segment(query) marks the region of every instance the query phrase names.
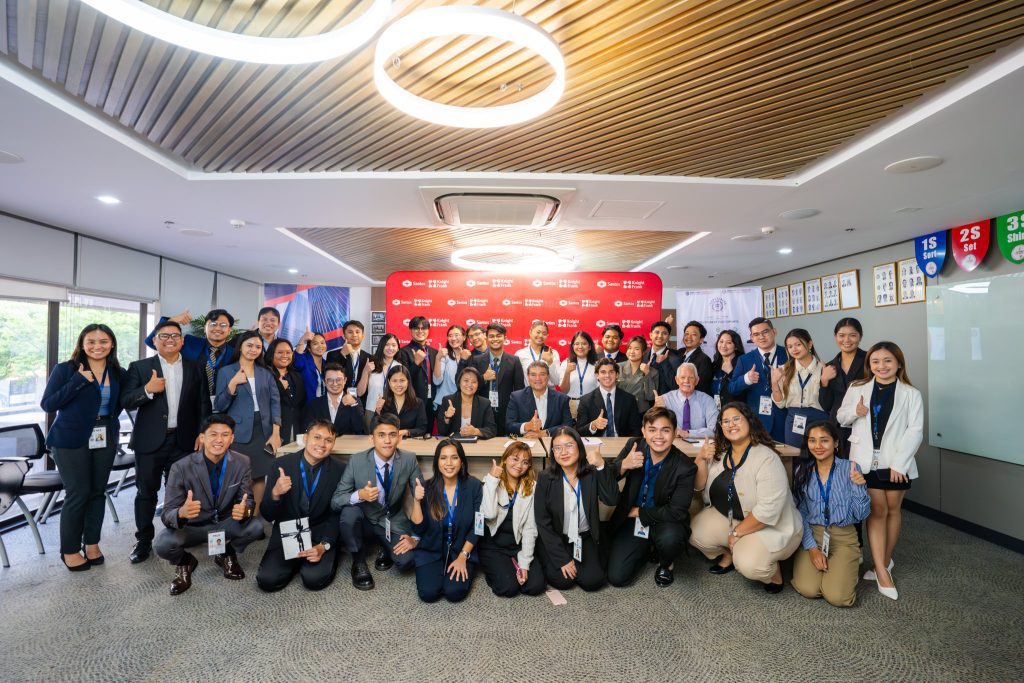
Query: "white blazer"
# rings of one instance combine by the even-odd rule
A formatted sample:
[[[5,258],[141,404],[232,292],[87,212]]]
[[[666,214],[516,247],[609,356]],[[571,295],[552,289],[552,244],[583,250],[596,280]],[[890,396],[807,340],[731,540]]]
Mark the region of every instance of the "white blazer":
[[[905,474],[912,480],[918,477],[915,455],[923,440],[923,422],[924,416],[922,396],[916,388],[897,380],[891,413],[881,440],[878,468],[883,469],[890,468]],[[870,406],[874,383],[873,379],[859,386],[850,386],[837,413],[837,419],[843,427],[853,427],[850,438],[850,457],[864,473],[870,470],[873,458],[873,444]],[[859,417],[856,413],[856,408],[862,397],[869,408],[869,416]]]
[[[520,490],[513,507],[513,531],[516,542],[521,544],[521,549],[517,555],[517,562],[522,569],[529,571],[534,556],[536,541],[538,534],[534,514],[533,494],[526,496],[522,495],[522,488],[520,483]],[[483,481],[483,495],[480,510],[492,535],[496,534],[507,514],[509,496],[499,479],[487,473]]]

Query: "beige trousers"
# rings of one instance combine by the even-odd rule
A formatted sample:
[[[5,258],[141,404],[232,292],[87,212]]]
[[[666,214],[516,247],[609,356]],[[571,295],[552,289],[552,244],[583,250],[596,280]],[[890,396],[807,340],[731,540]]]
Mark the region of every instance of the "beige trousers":
[[[809,598],[824,597],[826,601],[835,606],[844,607],[852,606],[855,602],[861,552],[854,525],[841,527],[833,525],[829,527],[830,539],[829,555],[827,559],[828,571],[822,572],[817,569],[811,560],[809,551],[801,548],[797,551],[794,562],[793,587],[803,596]],[[816,543],[821,544],[824,527],[820,525],[812,525],[812,530]]]
[[[801,534],[796,532],[783,549],[777,552],[770,552],[761,539],[762,530],[742,537],[735,543],[732,551],[733,563],[737,571],[747,578],[765,583],[770,583],[775,574],[779,561],[789,558],[800,544]],[[691,524],[691,534],[690,543],[707,557],[713,559],[729,551],[728,542],[729,527],[727,518],[713,507],[707,507],[694,518]]]

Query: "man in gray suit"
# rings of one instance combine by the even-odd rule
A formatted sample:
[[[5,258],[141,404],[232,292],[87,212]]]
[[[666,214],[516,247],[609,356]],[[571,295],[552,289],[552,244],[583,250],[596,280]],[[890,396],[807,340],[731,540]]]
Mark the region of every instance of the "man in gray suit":
[[[413,567],[413,550],[420,540],[412,535],[412,528],[405,509],[412,484],[421,474],[415,455],[398,448],[400,440],[398,417],[391,413],[375,416],[371,429],[370,441],[372,448],[352,455],[331,501],[332,508],[340,513],[340,538],[345,548],[352,556],[352,583],[359,590],[374,589],[374,582],[366,564],[363,549],[366,541],[376,538],[379,546],[375,567],[378,571],[386,571],[396,563],[401,571]]]
[[[175,565],[176,575],[170,587],[171,596],[180,594],[191,588],[191,577],[199,560],[185,549],[212,540],[210,534],[223,532],[223,554],[215,555],[215,561],[227,579],[240,580],[245,576],[235,554],[263,535],[262,521],[253,518],[253,507],[250,462],[245,455],[228,451],[232,442],[235,423],[231,416],[215,414],[207,418],[202,425],[200,450],[177,461],[171,466],[166,487],[162,519],[167,528],[160,531],[153,544],[154,553]]]

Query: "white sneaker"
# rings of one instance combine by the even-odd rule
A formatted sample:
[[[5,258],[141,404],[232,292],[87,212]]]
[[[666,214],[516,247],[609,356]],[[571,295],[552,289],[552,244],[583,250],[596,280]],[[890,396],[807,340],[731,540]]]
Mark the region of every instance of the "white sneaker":
[[[873,569],[869,569],[863,576],[863,580],[877,581],[877,575]],[[888,565],[888,571],[892,572],[891,571],[894,567],[894,561],[895,560],[891,559]]]

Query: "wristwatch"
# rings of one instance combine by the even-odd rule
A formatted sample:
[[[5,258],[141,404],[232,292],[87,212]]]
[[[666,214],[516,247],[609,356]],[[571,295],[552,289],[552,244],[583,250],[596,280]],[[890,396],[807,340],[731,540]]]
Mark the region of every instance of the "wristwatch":
[[[468,558],[469,560],[471,553],[464,550],[459,553],[464,556],[467,560]]]
[[[320,544],[323,546],[325,552],[329,551],[331,549],[331,545],[328,541],[324,541]]]

